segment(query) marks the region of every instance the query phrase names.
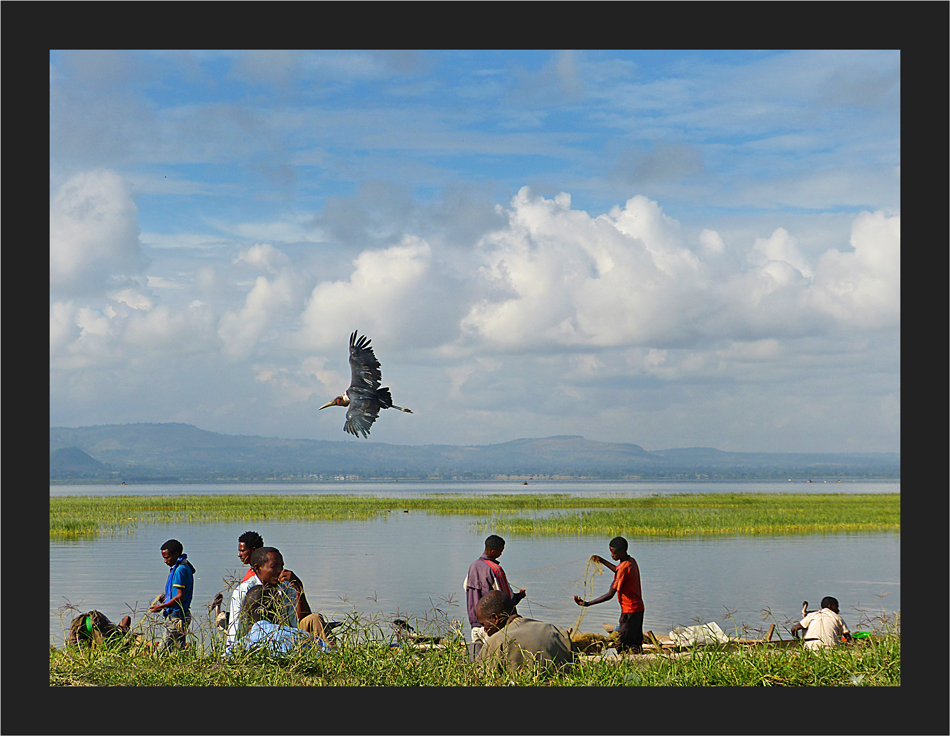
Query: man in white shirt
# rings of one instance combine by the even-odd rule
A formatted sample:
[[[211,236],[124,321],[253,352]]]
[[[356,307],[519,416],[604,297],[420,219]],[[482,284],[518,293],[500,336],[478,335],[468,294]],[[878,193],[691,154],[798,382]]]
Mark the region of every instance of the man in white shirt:
[[[286,611],[284,597],[278,586],[268,586],[258,585],[250,588],[245,596],[242,608],[242,616],[247,619],[240,628],[246,628],[248,621],[250,625],[248,632],[239,639],[229,653],[239,650],[247,651],[262,648],[274,654],[285,654],[312,648],[325,651],[329,648],[327,642],[308,633],[297,627],[290,626],[285,624]]]
[[[804,630],[804,648],[814,650],[837,646],[843,638],[849,641],[853,638],[845,623],[839,614],[839,606],[836,598],[828,596],[822,599],[820,610],[810,612],[799,622],[792,627],[791,632],[794,637],[799,630]]]
[[[277,588],[284,603],[283,618],[289,626],[307,631],[320,638],[324,637],[323,625],[319,615],[311,613],[303,598],[303,584],[296,575],[284,569],[282,555],[275,547],[262,547],[254,550],[250,557],[249,562],[254,574],[239,585],[232,594],[225,650],[229,652],[238,639],[245,634],[250,622],[241,618],[241,613],[246,595],[251,588],[260,585]]]

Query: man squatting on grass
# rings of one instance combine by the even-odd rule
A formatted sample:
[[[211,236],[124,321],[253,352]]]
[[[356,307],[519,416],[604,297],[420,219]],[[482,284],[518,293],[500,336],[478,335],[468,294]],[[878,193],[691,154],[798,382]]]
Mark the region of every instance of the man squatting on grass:
[[[609,546],[612,559],[619,562],[616,566],[597,555],[592,555],[591,559],[597,561],[615,573],[615,577],[607,593],[588,602],[575,595],[574,599],[577,605],[584,607],[601,603],[611,599],[617,593],[621,608],[621,613],[617,630],[619,636],[617,646],[618,653],[626,651],[637,653],[642,652],[644,605],[642,596],[639,570],[636,560],[627,554],[628,544],[624,538],[618,536],[610,541]]]
[[[794,638],[799,630],[804,630],[804,648],[813,650],[833,647],[839,644],[843,637],[846,641],[852,639],[851,633],[839,614],[839,605],[836,598],[829,596],[822,599],[820,611],[811,611],[799,622],[792,627],[791,633]]]
[[[262,547],[254,550],[250,556],[249,563],[254,574],[238,586],[233,592],[231,601],[225,650],[229,653],[240,636],[239,627],[241,620],[241,611],[246,595],[251,588],[262,585],[266,588],[275,588],[283,608],[282,619],[290,627],[297,628],[312,634],[318,638],[324,638],[324,628],[320,616],[311,612],[304,595],[302,581],[291,571],[284,569],[283,558],[279,550],[273,547]]]
[[[238,627],[239,640],[230,652],[263,648],[274,654],[283,654],[312,648],[324,651],[329,647],[325,641],[299,628],[287,625],[283,596],[278,586],[255,585],[248,590],[244,600]]]
[[[487,639],[476,655],[477,662],[496,661],[511,671],[515,671],[526,665],[537,664],[570,668],[574,658],[572,643],[568,633],[555,625],[521,617],[515,612],[512,599],[501,591],[493,590],[485,594],[479,601],[477,608],[478,619],[487,634]]]

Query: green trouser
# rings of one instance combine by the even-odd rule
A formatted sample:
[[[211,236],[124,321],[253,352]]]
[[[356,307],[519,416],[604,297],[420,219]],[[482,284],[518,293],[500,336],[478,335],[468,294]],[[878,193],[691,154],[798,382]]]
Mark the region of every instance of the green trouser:
[[[164,621],[164,633],[159,645],[160,651],[173,647],[180,649],[185,645],[187,631],[191,621],[191,614],[185,614],[185,618],[175,617],[167,617]]]

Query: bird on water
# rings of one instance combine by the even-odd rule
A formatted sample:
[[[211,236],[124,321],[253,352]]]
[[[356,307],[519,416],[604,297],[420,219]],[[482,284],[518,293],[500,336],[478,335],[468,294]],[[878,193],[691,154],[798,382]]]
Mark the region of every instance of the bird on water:
[[[368,437],[372,425],[376,420],[381,409],[393,408],[408,413],[414,413],[409,409],[393,405],[391,393],[389,387],[380,387],[381,379],[380,365],[370,344],[371,340],[364,335],[358,337],[358,331],[354,331],[350,336],[349,347],[349,361],[351,369],[351,383],[342,396],[337,397],[323,405],[320,409],[335,406],[347,407],[346,421],[344,425],[344,431],[357,436]]]

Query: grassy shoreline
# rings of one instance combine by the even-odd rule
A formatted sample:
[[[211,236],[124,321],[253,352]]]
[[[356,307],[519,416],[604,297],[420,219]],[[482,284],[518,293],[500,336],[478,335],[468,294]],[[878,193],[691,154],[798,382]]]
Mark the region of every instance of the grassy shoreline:
[[[287,687],[342,686],[441,687],[518,685],[523,686],[580,687],[646,686],[650,687],[733,686],[769,686],[874,687],[901,685],[899,629],[830,650],[813,652],[798,646],[778,648],[757,647],[735,650],[719,647],[698,647],[682,653],[639,656],[610,660],[591,659],[577,663],[570,672],[549,673],[531,668],[515,673],[479,667],[470,662],[463,641],[458,639],[443,649],[423,650],[410,646],[392,647],[384,641],[357,647],[342,646],[323,653],[303,652],[276,657],[254,654],[229,659],[192,649],[159,655],[149,652],[130,653],[117,648],[50,648],[50,686],[145,686],[226,687],[277,686]]]
[[[133,533],[138,524],[183,522],[202,523],[278,520],[291,521],[368,520],[399,511],[491,517],[492,528],[517,535],[620,533],[633,536],[741,535],[900,531],[900,494],[777,494],[743,493],[655,495],[647,497],[582,497],[565,494],[431,494],[408,497],[392,497],[339,494],[301,495],[254,494],[151,496],[71,496],[50,498],[50,538],[78,538],[118,533]],[[536,517],[526,512],[559,512]]]
[[[810,653],[799,646],[730,650],[716,647],[700,648],[675,656],[665,654],[612,661],[583,661],[568,673],[549,675],[529,670],[515,674],[484,671],[469,663],[461,640],[442,650],[421,651],[411,647],[390,647],[379,621],[357,621],[361,646],[343,646],[322,654],[306,653],[280,658],[253,656],[224,661],[209,619],[197,627],[196,646],[164,656],[105,647],[97,650],[50,647],[50,686],[194,686],[199,687],[310,686],[344,687],[374,685],[401,687],[499,686],[504,685],[586,687],[644,686],[659,687],[706,686],[900,686],[900,624],[874,622],[878,635],[832,651]],[[50,539],[133,532],[139,524],[151,523],[280,520],[361,520],[407,511],[480,517],[513,534],[616,533],[655,535],[825,533],[860,531],[900,531],[900,494],[684,494],[630,498],[534,494],[432,494],[397,498],[356,495],[265,495],[61,497],[50,498]],[[444,636],[448,628],[443,621],[434,632]],[[371,641],[361,638],[372,630]]]

